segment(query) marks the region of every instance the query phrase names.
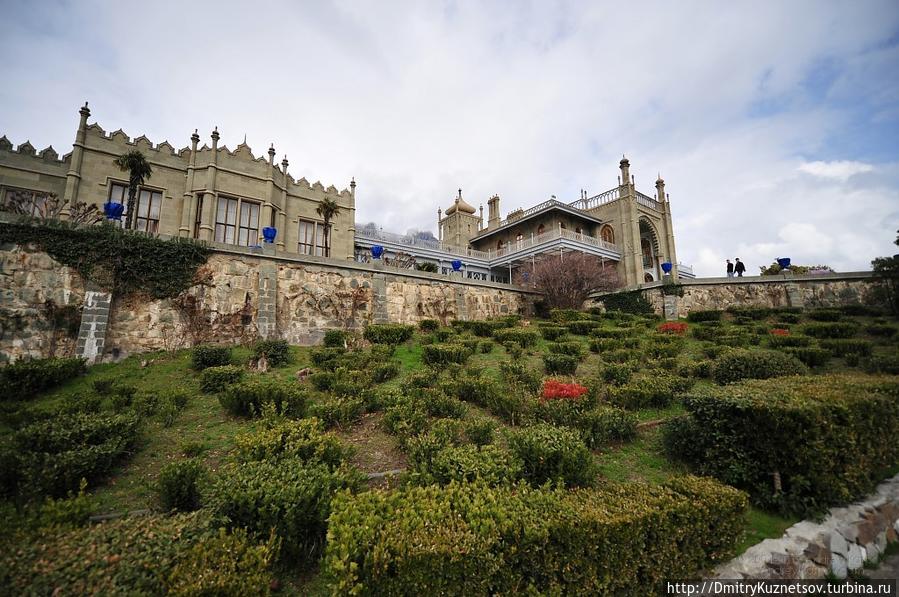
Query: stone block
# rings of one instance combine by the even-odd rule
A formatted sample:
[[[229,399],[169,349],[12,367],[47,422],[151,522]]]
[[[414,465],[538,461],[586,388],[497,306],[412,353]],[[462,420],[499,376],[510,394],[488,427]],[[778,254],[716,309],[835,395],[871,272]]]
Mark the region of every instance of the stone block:
[[[806,558],[817,564],[828,568],[832,559],[830,550],[823,545],[816,542],[813,542],[808,544],[808,545],[803,552]]]
[[[871,563],[875,563],[879,561],[882,551],[874,542],[866,544],[864,547],[865,555],[865,561]]]
[[[865,548],[854,543],[851,543],[848,552],[846,559],[849,570],[857,570],[862,568],[867,556]]]
[[[838,532],[834,532],[830,534],[829,543],[829,551],[835,556],[839,555],[845,559],[848,553],[849,546],[845,538]]]
[[[847,579],[849,570],[847,560],[842,555],[834,554],[830,568],[831,573],[838,579]]]

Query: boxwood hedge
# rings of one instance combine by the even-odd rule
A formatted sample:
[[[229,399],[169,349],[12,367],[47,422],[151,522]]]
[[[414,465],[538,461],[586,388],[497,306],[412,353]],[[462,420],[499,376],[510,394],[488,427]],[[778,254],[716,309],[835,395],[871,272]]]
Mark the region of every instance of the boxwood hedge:
[[[720,384],[732,383],[744,379],[766,379],[774,377],[802,374],[808,372],[804,364],[794,357],[781,351],[733,349],[722,354],[717,358],[713,367],[712,374],[715,381]]]
[[[2,391],[0,395],[0,400],[18,400],[27,399],[44,390],[51,388],[80,375],[85,372],[85,360],[80,358],[49,358],[45,359],[23,359],[7,365],[0,367],[0,387]]]
[[[387,344],[396,345],[408,341],[414,333],[415,327],[411,325],[395,324],[373,324],[366,327],[364,334],[365,339],[375,344]]]
[[[718,388],[713,387],[698,391],[684,399],[690,417],[680,424],[671,426],[667,432],[678,435],[668,442],[675,455],[692,464],[697,473],[715,476],[726,483],[748,491],[754,502],[761,506],[804,516],[819,513],[831,506],[848,502],[869,492],[899,460],[899,442],[888,441],[899,433],[899,381],[851,375],[795,376],[776,380],[755,380]]]
[[[600,490],[563,491],[558,489],[460,484],[409,488],[392,492],[366,492],[358,495],[340,494],[335,498],[329,528],[325,568],[335,594],[471,594],[560,594],[629,595],[662,593],[664,579],[692,577],[709,564],[727,557],[742,532],[746,499],[743,493],[708,479],[684,477],[656,487],[642,484],[612,484]]]

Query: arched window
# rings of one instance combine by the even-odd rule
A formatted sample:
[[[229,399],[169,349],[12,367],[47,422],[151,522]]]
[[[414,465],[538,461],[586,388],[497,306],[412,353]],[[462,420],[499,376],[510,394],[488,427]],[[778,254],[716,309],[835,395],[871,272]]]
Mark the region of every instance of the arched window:
[[[498,240],[497,243],[497,247],[496,245],[497,250],[501,250],[503,246],[502,240]]]
[[[540,224],[537,230],[537,234],[539,235],[543,234],[545,230],[545,226],[542,224]]]
[[[648,268],[653,267],[653,257],[652,246],[649,240],[645,237],[641,239],[641,249],[642,255],[643,267]]]
[[[563,229],[567,229],[567,227],[565,223],[564,222],[560,222],[560,228]]]
[[[644,282],[653,282],[654,280],[653,276],[649,273],[645,273],[644,278]]]
[[[612,227],[608,225],[606,225],[601,228],[600,235],[602,240],[611,244],[615,243],[614,231]]]
[[[582,234],[582,229],[580,227],[576,227],[575,232],[577,234]]]

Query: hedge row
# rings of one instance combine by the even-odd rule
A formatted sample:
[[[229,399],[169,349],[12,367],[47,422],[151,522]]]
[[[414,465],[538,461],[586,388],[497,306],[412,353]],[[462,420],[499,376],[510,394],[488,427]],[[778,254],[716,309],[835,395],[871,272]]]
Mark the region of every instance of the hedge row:
[[[408,341],[414,333],[415,327],[411,325],[395,324],[376,324],[367,326],[364,332],[364,338],[370,342],[377,344],[385,344],[396,345]]]
[[[19,400],[31,398],[38,393],[63,383],[85,372],[85,360],[80,358],[48,358],[46,359],[25,359],[0,367],[0,387],[2,391],[0,395],[0,400]]]
[[[712,475],[726,483],[748,491],[754,502],[762,506],[804,516],[821,512],[830,506],[848,502],[869,492],[899,460],[899,442],[891,441],[899,432],[899,382],[868,377],[828,375],[795,377],[774,380],[750,381],[721,388],[708,388],[684,399],[690,417],[668,428],[668,445],[673,454],[692,464],[698,473]],[[779,487],[775,483],[774,472],[779,477]]]
[[[794,357],[781,351],[767,350],[756,350],[734,349],[723,353],[716,360],[711,374],[718,384],[727,384],[746,379],[765,379],[782,376],[797,375],[808,372],[804,364]]]
[[[600,490],[563,491],[557,489],[460,484],[411,488],[401,491],[338,495],[332,503],[325,567],[335,594],[629,594],[657,593],[665,579],[691,577],[712,562],[728,557],[742,531],[746,497],[740,492],[707,479],[684,477],[656,487],[640,484],[614,484]]]

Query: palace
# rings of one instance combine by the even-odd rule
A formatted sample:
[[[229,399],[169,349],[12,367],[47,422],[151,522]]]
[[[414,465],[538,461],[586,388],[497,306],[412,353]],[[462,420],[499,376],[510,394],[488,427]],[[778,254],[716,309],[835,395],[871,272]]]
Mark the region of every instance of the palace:
[[[200,135],[195,130],[188,145],[178,150],[166,141],[155,144],[143,136],[132,139],[119,129],[109,134],[96,123],[88,123],[90,111],[86,103],[79,111],[80,119],[72,151],[60,157],[52,146],[39,152],[27,141],[15,147],[5,136],[0,137],[0,205],[27,204],[37,213],[50,197],[102,206],[106,202],[127,203],[129,174],[118,169],[113,160],[135,148],[145,155],[154,172],[137,194],[136,228],[147,233],[193,238],[215,244],[253,246],[263,244],[262,228],[276,228],[274,247],[277,251],[342,260],[369,260],[374,246],[380,246],[387,261],[409,255],[417,264],[433,262],[441,273],[507,283],[544,254],[560,255],[578,251],[615,266],[622,287],[662,279],[662,264],[672,264],[672,276],[693,277],[690,269],[677,263],[669,202],[664,181],[659,178],[653,198],[636,190],[627,159],[622,159],[618,187],[591,197],[584,192],[578,200],[568,203],[552,199],[528,209],[511,211],[501,220],[499,195],[489,198],[487,219],[463,198],[461,190],[446,211],[438,210],[438,241],[429,241],[367,228],[355,229],[355,180],[342,190],[289,175],[287,157],[276,163],[274,145],[268,149],[267,157],[256,157],[244,142],[232,150],[220,145],[217,128],[210,135],[211,144],[200,145]],[[338,213],[326,230],[317,209],[325,198],[337,203]]]

